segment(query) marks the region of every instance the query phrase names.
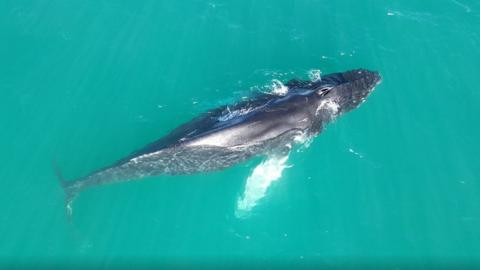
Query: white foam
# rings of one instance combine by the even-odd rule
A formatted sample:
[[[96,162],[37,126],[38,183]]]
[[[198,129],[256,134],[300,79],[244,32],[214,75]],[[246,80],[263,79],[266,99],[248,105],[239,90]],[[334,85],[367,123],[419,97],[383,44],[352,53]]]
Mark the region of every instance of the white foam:
[[[313,140],[313,136],[311,136],[305,132],[299,132],[293,137],[293,141],[296,145],[297,144],[301,145],[301,147],[297,149],[297,152],[301,152],[302,151],[310,146]],[[289,149],[292,149],[292,145],[290,144],[288,144]]]
[[[276,95],[280,95],[282,96],[287,94],[288,92],[288,87],[286,86],[280,81],[276,79],[273,79],[272,82],[271,89],[271,93]]]
[[[321,70],[316,69],[314,70],[310,70],[308,73],[308,75],[311,81],[314,82],[321,81]]]
[[[294,137],[294,142],[298,144],[300,144],[304,147],[307,148],[309,147],[311,143],[313,138],[305,133],[306,132],[302,132],[298,134]]]
[[[281,178],[283,170],[289,166],[286,163],[289,155],[279,157],[277,156],[268,158],[257,166],[255,168],[247,179],[246,182],[245,189],[242,195],[237,201],[237,206],[235,214],[239,218],[245,218],[251,210],[257,205],[259,200],[263,198],[271,184]]]
[[[219,117],[218,118],[219,121],[227,121],[235,117],[243,115],[248,113],[254,110],[253,108],[244,108],[232,111],[231,112],[228,106],[227,109],[228,113]]]
[[[301,133],[297,135],[294,138],[294,142],[297,143],[302,144],[306,142],[308,138],[305,134],[306,133]]]

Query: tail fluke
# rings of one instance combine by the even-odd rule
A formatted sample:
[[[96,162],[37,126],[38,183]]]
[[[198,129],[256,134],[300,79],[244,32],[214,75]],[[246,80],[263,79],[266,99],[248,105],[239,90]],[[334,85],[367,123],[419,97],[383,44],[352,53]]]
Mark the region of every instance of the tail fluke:
[[[71,218],[73,211],[72,205],[74,200],[78,194],[79,190],[76,186],[74,181],[67,181],[64,179],[62,174],[55,161],[52,161],[52,165],[55,171],[55,173],[59,182],[65,193],[65,208],[66,214],[68,218]]]

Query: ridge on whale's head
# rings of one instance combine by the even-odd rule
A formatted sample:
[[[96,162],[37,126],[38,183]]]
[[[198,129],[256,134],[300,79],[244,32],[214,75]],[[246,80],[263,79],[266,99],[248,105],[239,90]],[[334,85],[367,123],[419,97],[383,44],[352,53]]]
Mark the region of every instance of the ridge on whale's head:
[[[332,103],[336,114],[346,113],[358,107],[368,96],[381,81],[381,77],[378,72],[362,69],[358,69],[345,72],[329,74],[324,77],[315,85],[319,106],[327,105],[332,109]]]

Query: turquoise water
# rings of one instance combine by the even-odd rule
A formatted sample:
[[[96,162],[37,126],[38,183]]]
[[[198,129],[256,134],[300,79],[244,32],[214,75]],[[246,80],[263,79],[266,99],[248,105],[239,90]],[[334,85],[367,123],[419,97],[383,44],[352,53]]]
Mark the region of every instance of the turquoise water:
[[[112,268],[132,264],[143,266],[230,266],[289,265],[334,268],[369,266],[402,268],[478,266],[480,262],[480,127],[477,119],[480,114],[480,93],[477,80],[480,68],[480,3],[473,0],[403,1],[64,1],[1,1],[0,6],[0,150],[0,212],[0,265],[22,267],[68,265]],[[307,147],[298,148],[289,157],[281,177],[271,183],[264,196],[244,215],[237,215],[238,202],[245,190],[245,183],[263,159],[257,158],[221,172],[189,176],[164,176],[95,188],[84,192],[75,202],[71,222],[65,217],[63,193],[50,162],[55,159],[67,179],[74,179],[115,161],[163,135],[173,128],[210,108],[233,102],[257,91],[268,90],[273,80],[306,79],[316,69],[325,74],[361,67],[380,71],[384,81],[361,107],[333,123]]]

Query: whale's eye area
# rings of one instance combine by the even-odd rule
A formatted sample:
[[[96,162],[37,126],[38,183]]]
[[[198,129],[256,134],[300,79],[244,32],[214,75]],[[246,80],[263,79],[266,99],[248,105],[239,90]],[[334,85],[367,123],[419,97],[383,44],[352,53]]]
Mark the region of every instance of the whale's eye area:
[[[317,90],[317,94],[322,97],[326,95],[330,92],[333,87],[327,86],[329,87],[323,87]]]

